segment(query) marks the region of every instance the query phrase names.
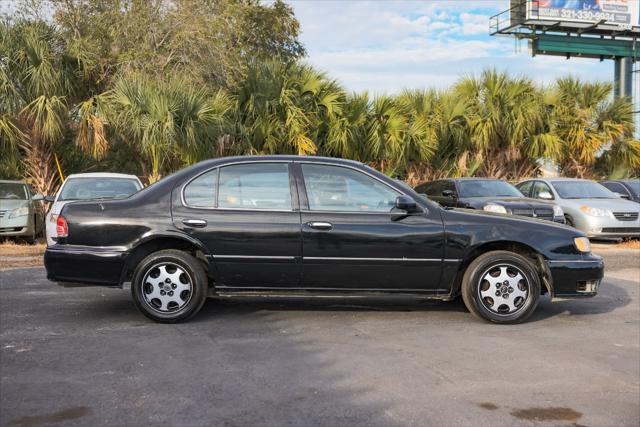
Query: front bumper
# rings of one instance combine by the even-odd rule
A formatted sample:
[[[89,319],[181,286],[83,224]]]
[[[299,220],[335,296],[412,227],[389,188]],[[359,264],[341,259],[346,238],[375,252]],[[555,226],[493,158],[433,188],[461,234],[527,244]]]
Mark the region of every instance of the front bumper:
[[[44,261],[48,279],[57,282],[89,285],[112,286],[120,286],[120,277],[128,251],[110,247],[104,248],[56,244],[47,248],[44,255]]]
[[[604,275],[604,262],[601,256],[591,254],[584,255],[582,259],[570,260],[548,260],[547,263],[549,270],[553,293],[553,297],[564,298],[569,298],[592,297],[597,294],[599,286]]]
[[[640,220],[623,221],[610,217],[590,217],[585,215],[581,220],[576,223],[576,226],[587,234],[591,238],[613,238],[636,237],[640,237]]]
[[[25,215],[20,217],[12,218],[4,218],[0,219],[0,236],[5,237],[13,237],[32,236],[34,233],[32,221],[30,221],[31,215]]]

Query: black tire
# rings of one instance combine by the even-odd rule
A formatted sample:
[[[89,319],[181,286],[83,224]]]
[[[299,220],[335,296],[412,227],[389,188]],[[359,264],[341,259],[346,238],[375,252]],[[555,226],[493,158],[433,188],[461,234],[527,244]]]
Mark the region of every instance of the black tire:
[[[36,239],[36,234],[35,230],[33,231],[32,231],[31,235],[26,237],[23,237],[23,239],[27,244],[32,245],[35,243]]]
[[[461,292],[465,305],[472,314],[481,319],[496,323],[507,324],[520,323],[527,319],[535,310],[538,304],[541,292],[539,276],[533,263],[522,255],[508,251],[492,251],[481,255],[471,262],[463,276]],[[513,294],[512,282],[501,284],[496,276],[497,283],[491,284],[485,278],[491,280],[494,276],[490,273],[499,271],[501,276],[503,272],[502,267],[505,267],[504,273],[509,275],[511,279],[517,278],[517,274],[512,277],[512,273],[521,273],[522,278],[517,285],[519,289]],[[501,294],[494,300],[486,294],[495,292]],[[503,301],[512,304],[514,308],[500,303]],[[519,296],[524,293],[526,288],[526,296]],[[511,302],[507,299],[514,295]]]
[[[199,312],[207,298],[208,288],[208,279],[204,268],[200,261],[188,253],[177,250],[162,250],[151,254],[142,260],[135,269],[131,283],[131,291],[134,302],[138,309],[147,317],[160,323],[175,323],[185,321]],[[185,290],[175,296],[175,300],[184,302],[181,307],[174,300],[166,304],[165,298],[169,298],[168,294],[174,292],[170,287],[176,288],[176,284],[181,287],[186,287],[189,283],[189,290]],[[169,279],[167,291],[161,290],[165,282],[159,279],[166,276],[174,278],[173,283]],[[160,281],[155,288],[150,281]],[[153,299],[155,292],[158,292],[158,297]],[[161,271],[172,274],[165,274],[161,277]],[[157,272],[157,277],[152,276]],[[160,292],[165,292],[162,297]],[[178,280],[174,279],[177,274]],[[160,270],[163,266],[164,270]]]
[[[569,215],[565,215],[566,226],[567,225],[575,228],[575,224],[573,220]]]

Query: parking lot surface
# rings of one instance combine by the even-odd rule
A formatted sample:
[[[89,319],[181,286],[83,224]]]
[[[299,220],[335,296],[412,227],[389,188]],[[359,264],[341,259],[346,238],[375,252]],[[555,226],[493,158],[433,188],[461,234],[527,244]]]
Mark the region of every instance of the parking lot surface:
[[[196,318],[186,324],[166,325],[153,323],[137,312],[127,291],[98,288],[61,288],[47,281],[42,267],[0,271],[0,422],[1,426],[78,425],[274,425],[411,425],[638,426],[640,419],[640,258],[636,252],[606,253],[607,274],[598,296],[590,300],[543,301],[529,322],[520,325],[500,326],[478,321],[467,312],[461,301],[443,302],[396,299],[257,299],[209,300]]]

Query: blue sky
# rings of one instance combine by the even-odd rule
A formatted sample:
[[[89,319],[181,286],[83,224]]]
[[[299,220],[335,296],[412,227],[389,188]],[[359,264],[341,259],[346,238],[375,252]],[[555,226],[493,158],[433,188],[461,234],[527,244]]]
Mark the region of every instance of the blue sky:
[[[293,8],[301,24],[301,38],[308,51],[308,62],[327,72],[342,83],[348,90],[395,93],[406,87],[446,87],[462,75],[480,73],[484,68],[493,67],[518,75],[527,76],[542,84],[548,84],[558,76],[573,74],[585,79],[611,80],[613,76],[613,62],[574,58],[569,60],[558,57],[539,56],[531,58],[526,41],[522,41],[518,52],[513,38],[489,36],[489,17],[508,8],[508,0],[393,1],[387,0],[286,0]]]

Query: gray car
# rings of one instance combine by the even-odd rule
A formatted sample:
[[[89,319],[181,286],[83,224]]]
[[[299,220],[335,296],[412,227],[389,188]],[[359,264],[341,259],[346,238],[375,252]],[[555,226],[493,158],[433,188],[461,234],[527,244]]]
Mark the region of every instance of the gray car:
[[[7,237],[18,237],[33,243],[42,230],[43,226],[43,218],[35,203],[34,197],[27,184],[20,181],[12,181],[0,180],[0,238]]]
[[[640,206],[636,203],[623,199],[603,186],[593,181],[584,179],[551,178],[549,179],[533,179],[519,183],[516,187],[528,197],[546,200],[552,200],[563,209],[568,224],[573,226],[586,233],[589,237],[606,239],[611,238],[640,237]]]

